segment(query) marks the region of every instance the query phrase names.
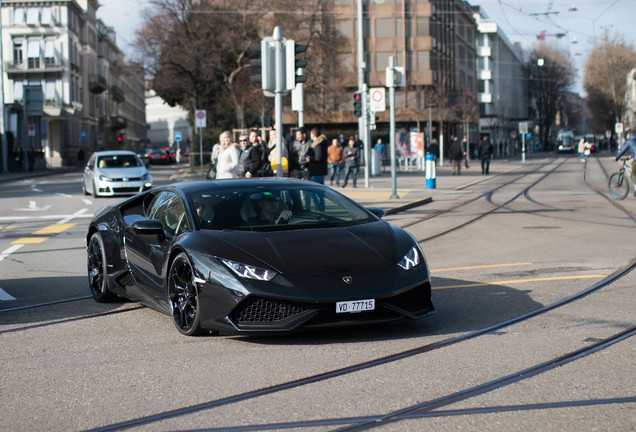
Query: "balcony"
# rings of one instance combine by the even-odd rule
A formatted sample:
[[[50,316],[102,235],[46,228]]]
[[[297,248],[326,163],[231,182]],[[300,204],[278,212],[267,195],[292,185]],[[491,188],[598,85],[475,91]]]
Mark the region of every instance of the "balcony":
[[[118,130],[125,129],[127,126],[127,119],[123,117],[119,116],[114,116],[116,117],[111,117],[111,130]]]
[[[125,96],[124,92],[119,86],[113,85],[110,89],[110,94],[112,98],[115,102],[122,103],[125,101]]]
[[[7,73],[8,77],[11,78],[17,74],[61,74],[64,70],[64,66],[58,62],[46,60],[44,63],[40,62],[31,62],[31,64],[24,62],[19,64],[15,64],[11,61],[4,62],[4,69]]]
[[[89,77],[89,89],[92,93],[99,94],[107,90],[108,88],[106,78],[100,75],[96,74],[91,74]]]

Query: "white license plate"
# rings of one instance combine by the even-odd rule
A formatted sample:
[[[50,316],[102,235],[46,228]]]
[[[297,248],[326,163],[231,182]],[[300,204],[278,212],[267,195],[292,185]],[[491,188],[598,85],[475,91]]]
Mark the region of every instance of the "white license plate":
[[[336,313],[352,313],[366,311],[375,310],[375,299],[364,299],[366,300],[345,301],[336,303]]]

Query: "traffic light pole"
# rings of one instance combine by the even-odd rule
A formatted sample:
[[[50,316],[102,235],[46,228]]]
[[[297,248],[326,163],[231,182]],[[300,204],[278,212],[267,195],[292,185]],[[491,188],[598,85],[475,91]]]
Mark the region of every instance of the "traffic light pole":
[[[363,147],[365,163],[365,187],[369,189],[370,161],[370,137],[368,124],[369,114],[367,95],[368,91],[365,81],[365,71],[364,38],[363,23],[364,25],[363,14],[363,0],[357,0],[357,17],[358,49],[358,91],[362,96],[362,114],[358,121],[358,138],[363,141]]]
[[[282,160],[283,126],[282,122],[283,112],[283,92],[286,91],[285,76],[285,54],[283,51],[283,38],[281,28],[276,26],[273,33],[273,39],[275,43],[275,63],[276,76],[275,99],[275,114],[276,136],[276,143],[278,167],[276,171],[276,177],[283,178]]]

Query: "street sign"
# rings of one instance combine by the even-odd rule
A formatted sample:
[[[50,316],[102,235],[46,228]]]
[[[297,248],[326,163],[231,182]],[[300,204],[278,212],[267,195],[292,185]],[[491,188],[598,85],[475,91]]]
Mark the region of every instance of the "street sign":
[[[175,131],[175,141],[179,142],[182,141],[182,135],[181,131]]]
[[[200,128],[206,128],[206,110],[195,110],[195,127]]]
[[[528,133],[528,123],[526,122],[520,122],[519,125],[519,130],[520,134],[524,134]]]
[[[83,130],[80,132],[80,136],[81,140],[86,140],[87,138],[87,132]]]
[[[615,126],[615,131],[617,134],[621,134],[623,131],[623,123],[616,123]]]
[[[370,111],[375,112],[381,112],[386,110],[386,89],[383,87],[379,87],[375,88],[370,88]]]

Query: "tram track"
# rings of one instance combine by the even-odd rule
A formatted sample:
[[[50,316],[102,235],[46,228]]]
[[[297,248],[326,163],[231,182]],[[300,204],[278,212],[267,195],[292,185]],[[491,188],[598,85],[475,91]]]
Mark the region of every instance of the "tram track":
[[[550,304],[510,319],[474,331],[371,360],[286,382],[230,396],[167,411],[95,428],[88,431],[108,431],[123,430],[210,410],[229,405],[309,385],[402,360],[418,355],[444,348],[488,334],[541,315],[579,300],[610,285],[629,273],[636,267],[636,258],[627,265],[617,270],[602,280],[583,290]],[[521,371],[519,377],[530,372]],[[424,409],[427,407],[418,405],[416,409]],[[248,428],[235,430],[256,430]],[[634,328],[629,335],[633,334]]]
[[[608,201],[609,203],[622,212],[630,219],[634,222],[636,222],[636,214],[630,211],[624,206],[617,201],[611,198],[608,193],[606,189],[602,189],[595,185],[594,185],[587,180],[587,170],[588,166],[589,158],[588,158],[585,163],[582,176],[582,180],[585,185],[590,189]],[[606,178],[608,182],[610,175],[607,171],[597,156],[594,156],[594,160],[598,163]]]

